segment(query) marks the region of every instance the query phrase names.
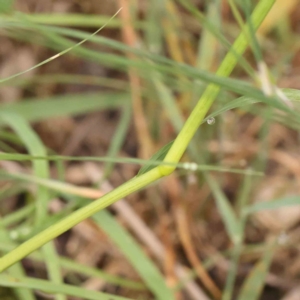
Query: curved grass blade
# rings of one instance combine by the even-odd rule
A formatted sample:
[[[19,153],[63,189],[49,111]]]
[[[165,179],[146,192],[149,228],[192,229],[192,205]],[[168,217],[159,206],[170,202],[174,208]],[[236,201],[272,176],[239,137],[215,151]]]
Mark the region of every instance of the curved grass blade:
[[[13,128],[25,145],[31,155],[38,155],[47,156],[46,149],[37,135],[31,128],[30,126],[23,118],[16,114],[7,112],[0,112],[0,118]],[[61,275],[60,268],[58,262],[57,255],[55,247],[52,241],[42,247],[44,253],[49,277],[53,282],[59,284],[63,281]],[[43,186],[39,186],[37,192],[36,199],[37,197],[35,215],[35,225],[38,226],[43,223],[47,215],[48,202],[50,198],[49,190]],[[50,172],[48,163],[46,160],[36,161],[38,160],[32,162],[35,175],[39,178],[46,179],[49,177]],[[58,294],[54,296],[56,300],[66,300],[66,297],[62,294]]]

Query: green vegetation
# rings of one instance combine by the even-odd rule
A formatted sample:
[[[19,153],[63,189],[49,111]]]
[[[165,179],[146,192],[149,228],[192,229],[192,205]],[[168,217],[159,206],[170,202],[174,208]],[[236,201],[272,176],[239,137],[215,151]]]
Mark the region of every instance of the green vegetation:
[[[133,1],[129,1],[133,7],[125,7],[113,16],[66,13],[22,13],[14,10],[12,1],[3,2],[0,17],[1,35],[8,41],[18,42],[23,47],[42,47],[49,58],[30,67],[0,78],[0,88],[21,89],[26,92],[21,101],[0,104],[0,132],[1,190],[0,201],[4,203],[13,197],[25,197],[24,204],[1,211],[0,250],[3,254],[0,260],[0,286],[12,289],[14,299],[36,299],[36,290],[60,300],[73,296],[85,299],[152,299],[169,300],[176,299],[176,294],[185,289],[193,297],[187,286],[188,279],[199,277],[203,288],[196,285],[204,299],[243,300],[260,299],[273,258],[282,246],[277,240],[283,233],[270,231],[267,240],[252,249],[247,243],[247,229],[257,213],[300,204],[300,195],[280,193],[267,202],[252,203],[252,192],[267,178],[269,153],[266,140],[273,124],[279,124],[291,132],[299,130],[299,91],[295,89],[279,89],[274,82],[281,69],[268,71],[264,60],[263,35],[258,39],[256,32],[269,13],[276,0],[260,0],[252,7],[251,1],[227,1],[235,23],[222,20],[221,1],[207,1],[203,13],[189,1],[168,1],[150,0],[154,3],[148,7],[142,19],[138,19],[138,8]],[[185,230],[179,218],[173,221],[178,227],[180,239],[191,268],[182,278],[177,274],[178,282],[167,282],[167,258],[163,255],[173,251],[155,246],[157,263],[147,254],[130,230],[121,224],[116,216],[107,208],[119,200],[149,186],[164,177],[167,193],[172,199],[172,185],[188,185],[188,177],[192,174],[199,187],[209,190],[212,197],[228,238],[226,249],[216,250],[203,264],[189,252],[189,242],[183,238]],[[65,154],[49,148],[35,126],[46,120],[55,128],[55,118],[63,117],[78,118],[89,113],[111,110],[120,112],[119,121],[109,142],[106,156],[86,155],[77,156]],[[63,257],[58,252],[55,239],[89,217],[96,230],[101,229],[139,275],[140,280],[126,279]],[[224,133],[226,120],[223,115],[232,112],[258,120],[256,124],[252,123],[258,142],[252,151],[246,169],[236,163],[228,166],[217,163],[225,156],[222,142],[230,133]],[[82,163],[87,162],[102,162],[103,175],[98,186],[86,188],[67,183],[66,176],[70,162]],[[39,70],[67,57],[74,60],[88,63],[120,76],[105,76],[63,73],[49,73]],[[109,192],[103,187],[118,165],[140,164],[141,168],[134,177]],[[81,279],[73,274],[99,279],[122,290],[118,297],[111,292],[88,291],[82,286],[75,286]],[[45,98],[33,96],[39,86],[70,85],[83,86],[84,93],[53,93]],[[136,143],[140,158],[118,157],[134,120]],[[236,284],[240,261],[249,254],[259,252],[240,289]],[[222,259],[230,262],[224,282],[215,282],[205,269],[216,267]],[[39,264],[43,263],[47,276],[32,279],[25,264],[20,264],[23,258],[29,258],[31,268],[39,271]],[[183,198],[181,204],[175,201],[171,205],[177,213],[190,204],[188,197],[179,192],[176,197]],[[48,212],[49,203],[55,198],[63,199],[65,205],[57,212]],[[220,139],[218,154],[212,156],[210,142],[215,136]],[[181,14],[191,21],[191,30],[186,30],[177,17]],[[237,123],[232,126],[243,134],[249,134],[249,121],[245,127]],[[226,177],[228,173],[239,184],[228,184],[230,192],[225,193]],[[124,44],[114,38],[114,33],[123,30]],[[147,200],[157,203],[163,196],[154,196]],[[201,31],[198,46],[193,31]],[[285,30],[291,34],[291,29],[282,26],[277,29],[279,33]],[[102,27],[92,34],[83,29]],[[153,154],[158,146],[162,146],[149,160],[149,153]],[[202,210],[194,219],[204,218]],[[131,12],[131,20],[127,19],[126,10]],[[101,131],[110,130],[104,127],[93,129]],[[57,174],[57,179],[52,179],[53,169]],[[218,69],[215,62],[222,57]],[[220,29],[223,22],[227,32]],[[204,198],[201,205],[208,205]],[[138,32],[141,40],[135,39]],[[124,74],[128,74],[129,79],[124,79]],[[214,215],[206,208],[208,215]],[[163,30],[158,26],[158,18]]]

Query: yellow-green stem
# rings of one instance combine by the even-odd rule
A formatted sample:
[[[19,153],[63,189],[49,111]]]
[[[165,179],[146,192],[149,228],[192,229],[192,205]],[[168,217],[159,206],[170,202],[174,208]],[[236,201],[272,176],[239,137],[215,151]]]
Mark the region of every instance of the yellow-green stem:
[[[157,167],[138,177],[132,179],[88,205],[76,211],[62,220],[56,223],[33,237],[16,248],[0,259],[0,272],[1,272],[45,244],[84,220],[118,200],[132,193],[153,182],[161,177]]]

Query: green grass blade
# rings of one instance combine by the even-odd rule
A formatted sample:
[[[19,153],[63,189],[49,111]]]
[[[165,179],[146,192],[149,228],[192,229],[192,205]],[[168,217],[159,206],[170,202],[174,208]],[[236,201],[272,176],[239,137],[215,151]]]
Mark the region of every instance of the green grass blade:
[[[46,156],[47,154],[44,147],[39,138],[36,134],[30,127],[28,123],[22,118],[16,114],[8,112],[2,111],[0,114],[0,118],[8,125],[13,128],[25,145],[31,155],[37,155]],[[41,186],[37,192],[38,196],[38,200],[36,204],[36,224],[42,223],[47,213],[47,204],[50,197],[46,188]],[[40,178],[48,178],[49,174],[48,161],[33,161],[33,167],[35,175]]]
[[[26,99],[19,103],[7,104],[0,104],[0,110],[3,112],[12,112],[20,115],[29,122],[33,122],[47,119],[48,118],[70,115],[78,115],[97,110],[117,108],[125,103],[130,99],[128,94],[116,93],[107,94],[103,93],[81,94],[67,95],[50,97],[44,100]],[[0,121],[0,125],[4,123]]]
[[[260,298],[261,293],[265,284],[265,280],[275,251],[275,249],[276,248],[268,246],[266,250],[263,257],[262,258],[254,267],[248,276],[243,285],[241,289],[240,293],[238,297],[239,300],[259,300]]]
[[[226,230],[231,240],[234,244],[236,244],[240,243],[242,235],[241,228],[236,215],[231,205],[230,205],[228,200],[220,188],[216,180],[209,175],[207,175],[206,178],[207,179],[210,186],[218,207],[218,209],[221,215],[226,228]]]
[[[203,171],[212,171],[230,173],[243,174],[257,176],[261,176],[265,173],[249,170],[238,169],[230,168],[226,168],[218,166],[193,163],[170,163],[159,160],[147,160],[131,158],[122,158],[100,157],[95,157],[65,156],[34,156],[22,154],[0,153],[0,160],[20,161],[37,160],[45,160],[58,162],[65,161],[91,161],[106,162],[127,164],[131,164],[148,165],[147,170],[145,169],[142,171],[150,171],[153,167],[162,165],[169,166],[173,166],[179,169],[190,171],[198,172]],[[0,175],[9,178],[13,178],[27,181],[31,181],[39,184],[43,184],[49,187],[55,182],[58,184],[59,181],[55,180],[42,180],[25,174],[13,173],[8,173],[0,170]],[[163,158],[164,153],[157,152],[156,155],[161,154]],[[164,147],[168,147],[168,144],[164,146]],[[143,174],[140,173],[139,176]],[[47,182],[48,181],[49,185],[48,186]]]
[[[1,112],[0,116],[6,123],[10,125],[19,136],[26,146],[26,147],[31,155],[37,155],[46,156],[47,154],[44,146],[35,132],[31,128],[27,122],[22,118],[19,115],[7,112]],[[53,241],[44,246],[43,249],[49,277],[52,281],[58,284],[62,282],[61,274],[56,251],[53,245]],[[50,197],[49,190],[43,186],[38,186],[37,194],[35,221],[35,225],[40,226],[45,220],[47,215],[48,203]],[[39,178],[46,179],[49,177],[49,166],[47,160],[37,160],[32,162],[35,175]],[[65,296],[61,294],[58,294],[54,296],[56,300],[66,300]]]
[[[18,210],[8,215],[1,218],[0,222],[0,226],[7,227],[12,225],[12,224],[20,222],[23,219],[34,212],[35,206],[34,202],[33,204],[29,204]]]
[[[178,135],[165,158],[166,161],[174,162],[178,162],[182,156],[196,132],[198,128],[220,91],[220,87],[214,84],[210,84],[202,95],[198,103],[187,120],[184,126]],[[264,0],[259,2],[253,14],[253,22],[256,28],[259,26],[271,8],[275,1],[273,0]],[[222,77],[228,77],[233,70],[237,62],[235,55],[231,52],[229,52],[224,59],[218,69],[217,74]],[[247,46],[247,40],[245,35],[243,32],[236,40],[231,48],[240,54],[244,52]],[[167,175],[175,170],[171,168],[162,166],[160,170],[162,174]]]
[[[128,288],[136,290],[145,290],[147,286],[140,282],[138,282],[124,278],[115,276],[108,273],[102,271],[96,268],[89,267],[75,262],[70,259],[64,258],[60,258],[60,263],[62,267],[66,270],[92,277],[100,278],[104,280],[109,283],[119,286]]]
[[[118,224],[108,211],[102,210],[93,216],[93,218],[97,223],[106,233],[114,242],[123,253],[138,272],[143,279],[146,284],[152,292],[156,297],[156,299],[163,300],[169,300],[174,299],[173,292],[166,285],[165,280],[160,273],[157,268],[153,263],[143,252],[141,248],[133,239],[122,226]]]
[[[173,143],[173,141],[165,145],[160,149],[150,158],[148,163],[141,168],[138,173],[137,176],[139,176],[146,173],[155,167],[156,166],[152,163],[157,161],[162,162],[164,158],[171,147]]]
[[[60,26],[65,26],[88,27],[94,27],[98,28],[102,27],[111,28],[120,28],[121,24],[120,20],[117,18],[112,19],[111,17],[102,15],[93,15],[77,14],[73,13],[73,14],[69,13],[65,14],[53,13],[49,14],[45,13],[25,14],[19,14],[10,19],[22,22],[22,20],[26,20],[28,22],[51,25]],[[137,24],[139,28],[142,24],[141,22]]]
[[[122,113],[121,118],[116,129],[113,137],[110,143],[109,148],[107,152],[107,156],[112,158],[116,156],[120,150],[126,138],[129,126],[130,126],[132,113],[132,108],[130,104],[129,103],[125,105],[124,105],[122,109]],[[107,162],[104,167],[104,173],[103,178],[106,178],[111,172],[114,166],[114,162],[113,161],[111,162]]]
[[[253,205],[247,207],[242,211],[245,213],[249,214],[265,210],[269,210],[278,209],[284,207],[299,205],[300,205],[300,196],[288,196],[286,197],[269,201],[265,201],[253,204]]]
[[[87,41],[91,37],[95,35],[100,31],[107,25],[105,24],[89,36],[81,41],[74,45],[74,44],[68,48],[53,56],[37,64],[32,67],[15,74],[5,78],[1,79],[0,78],[0,83],[7,81],[24,74],[41,66],[48,63],[53,60],[71,51],[75,48],[78,47]],[[119,11],[116,12],[108,21],[108,22],[112,19],[117,15]]]
[[[59,293],[70,296],[79,297],[83,299],[94,300],[130,300],[130,299],[113,295],[90,290],[88,292],[86,289],[65,284],[56,284],[45,280],[28,278],[24,277],[14,277],[1,274],[0,277],[0,286],[11,287],[24,287],[42,291],[45,293],[50,293],[50,295],[54,293]]]
[[[140,282],[123,278],[121,277],[115,276],[105,272],[99,269],[83,265],[72,260],[64,257],[59,257],[59,261],[62,268],[67,272],[73,272],[89,277],[99,278],[103,280],[108,283],[119,286],[129,288],[135,290],[146,290],[146,285]],[[17,244],[10,242],[6,243],[0,243],[0,250],[4,252],[8,252],[15,248]],[[34,262],[38,262],[43,263],[44,259],[40,252],[37,251],[31,254],[27,257]]]
[[[128,47],[119,42],[114,41],[100,36],[94,36],[90,37],[87,33],[78,30],[62,28],[57,28],[49,26],[39,26],[42,35],[49,38],[47,46],[58,50],[62,48],[70,47],[75,44],[70,40],[61,38],[65,35],[75,38],[89,38],[90,41],[104,45],[123,52],[131,52],[140,57],[142,60],[131,61],[120,56],[103,53],[98,53],[80,46],[74,49],[72,52],[88,60],[95,61],[104,65],[116,68],[135,67],[140,71],[139,75],[149,78],[149,72],[144,70],[156,69],[170,76],[178,77],[179,73],[194,79],[198,79],[207,82],[214,83],[225,89],[231,90],[240,94],[247,94],[250,96],[262,99],[267,98],[264,94],[243,81],[228,78],[201,70],[198,70],[193,67],[184,64],[180,64],[164,57]],[[231,58],[236,58],[236,55],[232,54],[233,49],[230,53]],[[156,63],[155,64],[147,62],[144,60],[150,60]],[[36,32],[32,33],[36,35]],[[50,33],[56,33],[54,35]]]
[[[29,289],[25,287],[17,287],[13,289],[14,293],[18,298],[20,300],[34,300],[36,299],[33,292]],[[22,277],[26,275],[26,273],[21,263],[18,263],[8,269],[8,273],[13,276],[17,276]],[[1,230],[0,239],[0,243],[3,244],[9,244],[10,240],[8,231],[4,228],[3,229],[3,224],[0,224],[0,232]]]
[[[124,80],[112,78],[108,78],[104,76],[82,75],[76,74],[72,74],[57,73],[53,74],[43,74],[33,75],[29,78],[17,78],[2,85],[7,86],[29,87],[37,85],[53,83],[70,84],[82,85],[99,86],[107,88],[110,88],[114,90],[119,90],[124,92],[128,90],[128,83]]]

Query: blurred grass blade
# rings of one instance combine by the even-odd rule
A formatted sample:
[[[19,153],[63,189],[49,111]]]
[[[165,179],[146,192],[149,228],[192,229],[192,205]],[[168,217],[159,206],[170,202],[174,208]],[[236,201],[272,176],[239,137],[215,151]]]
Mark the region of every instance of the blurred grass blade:
[[[234,244],[238,244],[240,242],[242,235],[240,223],[239,223],[236,215],[233,210],[232,206],[230,205],[228,200],[220,188],[219,185],[214,178],[207,174],[206,178],[217,203],[218,209],[221,215],[226,228],[226,230],[231,240]]]
[[[263,61],[263,57],[261,51],[258,40],[257,39],[255,31],[251,17],[251,11],[252,7],[251,1],[247,0],[245,0],[244,2],[243,0],[243,5],[248,25],[249,23],[249,33],[251,41],[249,44],[251,45],[253,53],[255,57],[257,63]]]
[[[139,171],[137,175],[138,176],[142,175],[142,174],[146,173],[155,167],[155,165],[151,163],[158,161],[163,161],[163,160],[171,147],[173,143],[173,141],[171,141],[160,149],[150,158],[149,163],[142,167]]]
[[[23,219],[27,217],[33,213],[35,208],[34,203],[30,203],[32,204],[28,204],[22,208],[19,209],[13,212],[8,215],[4,216],[0,221],[0,226],[6,227],[14,225],[16,223],[18,223]]]
[[[92,217],[102,230],[104,230],[106,233],[114,242],[127,258],[133,266],[138,272],[146,284],[155,296],[156,300],[174,300],[173,292],[167,286],[164,278],[159,271],[152,261],[145,255],[141,248],[128,233],[113,217],[107,210],[101,210]]]
[[[259,300],[263,289],[265,284],[265,280],[274,254],[275,253],[275,249],[274,245],[268,245],[263,257],[254,267],[246,279],[242,287],[238,298],[236,299],[243,300]]]
[[[8,112],[0,112],[0,118],[13,128],[25,145],[31,155],[37,155],[46,156],[47,154],[45,147],[36,133],[32,129],[25,119],[14,113]],[[42,248],[44,254],[48,275],[53,282],[59,284],[63,282],[62,278],[56,250],[52,240]],[[35,214],[35,225],[39,226],[43,223],[47,216],[48,202],[50,199],[50,194],[48,188],[40,185],[37,190],[35,206],[36,207]],[[50,174],[48,161],[44,160],[32,160],[33,170],[36,177],[42,179],[47,180]],[[58,294],[54,296],[56,300],[64,300],[67,298],[62,294]]]
[[[242,96],[229,102],[222,105],[220,109],[214,111],[203,120],[202,124],[208,121],[206,120],[211,117],[215,117],[229,110],[231,110],[237,108],[241,108],[244,110],[246,106],[250,106],[253,107],[253,104],[259,103],[262,101],[255,98],[250,97],[246,96]],[[283,92],[291,101],[300,103],[300,91],[295,89],[282,89]],[[279,108],[276,104],[272,103],[267,103],[269,104],[278,108]],[[296,103],[294,103],[295,107],[297,107]]]
[[[254,72],[252,67],[251,66],[243,56],[239,54],[236,50],[231,48],[231,44],[222,33],[222,32],[219,27],[215,25],[215,20],[210,21],[210,19],[205,16],[197,7],[192,5],[190,1],[182,0],[177,0],[180,4],[192,14],[193,14],[200,23],[204,28],[204,32],[208,32],[217,39],[219,43],[223,45],[225,49],[232,51],[232,52],[236,57],[238,62],[251,77],[254,77]],[[207,5],[214,5],[213,1],[209,1]],[[218,4],[218,1],[214,2]],[[201,67],[202,69],[202,65],[200,65]]]
[[[141,282],[135,281],[121,277],[121,274],[120,276],[116,276],[109,273],[103,271],[96,267],[91,267],[80,264],[70,259],[64,258],[60,258],[60,263],[63,268],[63,269],[87,276],[92,277],[100,278],[105,281],[111,284],[112,284],[126,288],[129,288],[135,290],[146,290],[146,286]]]
[[[128,90],[128,85],[126,81],[121,79],[109,78],[105,76],[101,76],[73,74],[57,73],[52,74],[41,74],[33,75],[28,78],[17,78],[2,85],[6,86],[27,87],[31,87],[37,85],[53,83],[72,84],[90,86],[98,86],[103,87],[110,88],[114,90],[124,91],[124,92]]]
[[[120,28],[121,23],[119,19],[115,18],[113,19],[110,17],[102,15],[91,15],[71,13],[61,14],[63,13],[53,13],[49,14],[45,13],[36,13],[34,14],[18,14],[13,20],[22,22],[23,19],[30,22],[41,24],[53,25],[58,26],[64,26],[87,27],[95,27],[100,28],[98,27],[115,28]],[[141,23],[138,23],[139,27],[141,26]]]
[[[90,290],[88,292],[85,288],[64,284],[56,284],[45,280],[22,277],[14,277],[1,274],[0,277],[0,286],[9,287],[25,287],[30,288],[36,290],[42,291],[45,293],[50,293],[51,298],[53,293],[59,293],[64,294],[69,296],[80,297],[81,299],[96,300],[129,300],[131,299],[112,295]]]
[[[243,211],[248,214],[257,212],[265,210],[271,210],[289,206],[300,205],[300,197],[299,195],[297,196],[289,196],[282,198],[269,201],[265,201],[253,204],[253,205],[246,207]]]
[[[25,119],[14,113],[5,111],[0,112],[0,119],[11,127],[18,135],[25,145],[31,155],[46,156],[47,154],[44,146],[35,132],[31,128]],[[47,188],[40,186],[37,192],[38,198],[37,196],[38,201],[36,203],[36,224],[42,223],[47,213],[47,204],[50,197]],[[45,179],[49,177],[49,171],[48,162],[45,160],[33,160],[33,165],[34,173],[36,177]]]
[[[51,48],[58,49],[73,45],[73,41],[61,37],[65,35],[74,38],[89,38],[90,41],[104,45],[123,52],[131,52],[143,59],[139,61],[131,61],[119,55],[114,55],[106,53],[99,53],[80,46],[73,50],[74,53],[88,60],[97,62],[107,66],[113,66],[113,68],[135,67],[140,71],[140,75],[149,78],[150,73],[144,71],[153,68],[171,76],[184,75],[194,79],[198,79],[205,82],[214,83],[221,86],[222,88],[234,91],[240,94],[247,94],[250,96],[260,99],[266,99],[267,97],[259,90],[241,80],[237,80],[220,76],[201,70],[196,69],[193,67],[185,64],[181,64],[165,57],[125,46],[122,43],[99,36],[95,36],[91,37],[85,32],[77,30],[65,28],[57,28],[49,26],[41,26],[37,27],[40,28],[40,33],[45,37],[49,39],[49,41],[46,45]],[[150,65],[150,64],[146,62],[146,59],[156,63]],[[34,27],[33,29],[38,29]]]
[[[13,6],[15,1],[13,0],[1,0],[0,3],[0,14],[4,14],[11,13],[13,10]]]
[[[59,261],[62,268],[67,272],[73,272],[88,277],[100,278],[106,282],[111,284],[135,290],[141,290],[145,291],[147,289],[145,285],[140,281],[136,281],[124,278],[120,276],[116,276],[105,272],[96,267],[91,267],[84,265],[65,257],[59,257]],[[28,259],[34,262],[43,263],[45,258],[39,253],[41,252],[37,251],[29,255]],[[4,243],[0,243],[0,250],[4,252],[8,252],[15,248],[17,244],[10,242]]]
[[[20,173],[7,173],[0,170],[0,177],[7,178],[11,178],[15,180],[19,180],[27,182],[32,184],[33,183],[37,184],[37,185],[51,189],[57,192],[68,194],[73,194],[79,196],[86,197],[94,199],[101,196],[102,195],[101,191],[95,189],[89,188],[81,187],[56,180],[50,179],[45,179]]]
[[[32,67],[17,73],[8,77],[1,79],[0,78],[0,83],[2,83],[9,80],[29,72],[30,71],[35,69],[54,60],[63,55],[71,51],[75,48],[78,47],[87,41],[93,36],[94,36],[106,26],[106,23],[93,33],[84,39],[77,43],[64,50],[45,60],[37,64]],[[120,9],[108,20],[108,22],[112,19],[119,13]]]
[[[122,93],[114,93],[106,94],[102,92],[101,93],[81,94],[72,94],[61,96],[54,96],[43,100],[25,99],[22,102],[10,104],[0,104],[0,111],[5,112],[12,112],[20,115],[29,122],[33,122],[47,119],[48,118],[70,115],[77,115],[102,109],[110,109],[118,107],[129,101],[129,95]]]
[[[122,146],[126,138],[128,133],[128,129],[131,123],[132,109],[131,105],[128,103],[122,107],[122,114],[117,127],[114,133],[113,137],[110,142],[109,148],[107,152],[107,156],[112,158],[116,157]],[[115,163],[112,161],[105,164],[103,174],[104,172],[103,179],[107,178],[113,169]]]
[[[18,300],[34,300],[36,299],[33,292],[29,289],[24,287],[18,287],[14,289],[13,290],[13,291]],[[17,276],[22,277],[26,276],[26,273],[21,263],[19,262],[12,266],[8,269],[8,273],[13,276]],[[11,241],[8,230],[4,228],[3,229],[4,225],[2,221],[1,223],[2,220],[0,220],[0,244],[9,244]]]

